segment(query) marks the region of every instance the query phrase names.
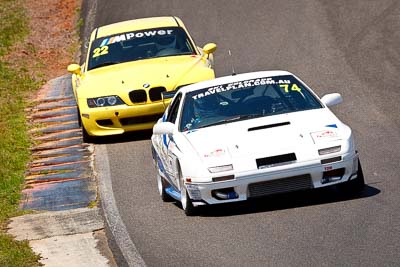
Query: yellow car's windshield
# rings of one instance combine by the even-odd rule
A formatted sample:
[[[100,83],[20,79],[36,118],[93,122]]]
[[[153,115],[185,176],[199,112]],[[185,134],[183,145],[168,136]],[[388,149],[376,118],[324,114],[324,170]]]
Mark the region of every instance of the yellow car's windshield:
[[[136,60],[168,56],[172,56],[192,54],[196,53],[193,45],[184,30],[179,27],[170,27],[166,28],[161,28],[149,29],[131,32],[122,33],[97,39],[92,43],[88,63],[88,70],[110,65]]]

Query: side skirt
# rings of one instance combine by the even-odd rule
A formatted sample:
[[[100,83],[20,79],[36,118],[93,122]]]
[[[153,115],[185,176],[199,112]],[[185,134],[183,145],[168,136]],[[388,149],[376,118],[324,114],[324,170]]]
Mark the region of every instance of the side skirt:
[[[165,192],[173,198],[178,201],[181,201],[181,196],[180,192],[179,192],[171,185],[169,185],[165,190]]]

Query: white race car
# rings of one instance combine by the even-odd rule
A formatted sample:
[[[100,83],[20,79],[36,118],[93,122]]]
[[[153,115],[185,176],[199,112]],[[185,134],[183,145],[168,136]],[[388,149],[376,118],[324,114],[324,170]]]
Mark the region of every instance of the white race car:
[[[264,71],[224,77],[187,86],[178,91],[162,117],[153,128],[152,143],[152,152],[157,171],[158,190],[163,201],[179,200],[186,215],[193,215],[199,205],[233,202],[279,193],[323,187],[341,183],[346,188],[353,190],[361,190],[365,184],[358,154],[356,150],[351,129],[337,118],[328,107],[342,102],[342,96],[337,93],[325,95],[321,99],[295,75],[285,71]]]

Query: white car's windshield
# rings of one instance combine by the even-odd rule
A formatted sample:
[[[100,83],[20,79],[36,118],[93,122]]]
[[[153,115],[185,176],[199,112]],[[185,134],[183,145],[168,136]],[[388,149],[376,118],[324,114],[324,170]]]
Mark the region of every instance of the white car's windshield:
[[[203,89],[190,92],[186,95],[181,117],[180,126],[180,131],[185,131],[252,118],[268,116],[312,109],[322,108],[321,104],[305,86],[293,76],[289,75],[281,76],[267,77],[236,82]]]
[[[195,51],[185,31],[179,27],[169,27],[167,28],[162,28],[150,29],[132,32],[120,33],[115,35],[97,39],[92,43],[89,55],[88,70],[110,65],[136,60],[168,56],[194,54]]]

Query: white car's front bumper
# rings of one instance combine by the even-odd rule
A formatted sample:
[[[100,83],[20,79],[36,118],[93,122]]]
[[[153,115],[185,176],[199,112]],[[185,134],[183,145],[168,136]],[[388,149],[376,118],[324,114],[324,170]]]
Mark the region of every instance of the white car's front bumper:
[[[235,173],[234,179],[220,182],[198,183],[193,182],[185,184],[190,197],[195,205],[214,204],[231,202],[247,200],[248,198],[265,196],[280,193],[323,187],[345,182],[357,178],[358,162],[358,154],[344,155],[341,160],[333,163],[322,164],[320,160],[304,163],[293,163],[280,168],[271,168],[259,169],[255,171],[240,173]]]

